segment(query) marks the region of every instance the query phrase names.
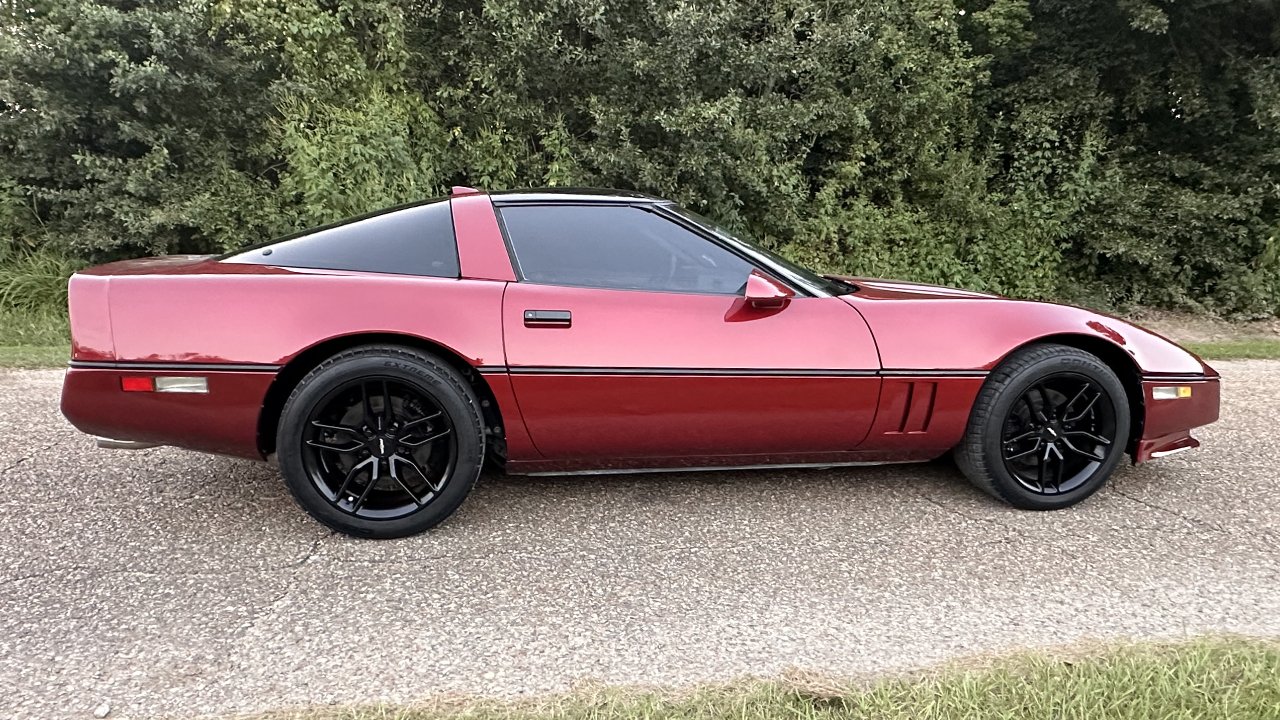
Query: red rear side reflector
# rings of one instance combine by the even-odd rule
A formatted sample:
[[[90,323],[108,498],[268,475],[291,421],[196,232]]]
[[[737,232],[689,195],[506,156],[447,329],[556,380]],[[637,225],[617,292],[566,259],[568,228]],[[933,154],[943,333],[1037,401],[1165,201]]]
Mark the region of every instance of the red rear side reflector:
[[[154,392],[154,380],[150,377],[121,377],[121,385],[123,391],[143,392]]]

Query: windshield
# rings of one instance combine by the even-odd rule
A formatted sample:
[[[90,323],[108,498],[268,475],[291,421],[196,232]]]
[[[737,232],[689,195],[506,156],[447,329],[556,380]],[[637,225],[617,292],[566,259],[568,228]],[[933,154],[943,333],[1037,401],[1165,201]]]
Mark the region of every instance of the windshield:
[[[709,219],[689,210],[673,204],[666,206],[669,210],[691,222],[713,233],[727,244],[745,256],[782,275],[787,279],[813,292],[830,295],[849,294],[857,289],[851,284],[819,275],[788,260],[775,253],[756,244],[741,234],[733,232]]]

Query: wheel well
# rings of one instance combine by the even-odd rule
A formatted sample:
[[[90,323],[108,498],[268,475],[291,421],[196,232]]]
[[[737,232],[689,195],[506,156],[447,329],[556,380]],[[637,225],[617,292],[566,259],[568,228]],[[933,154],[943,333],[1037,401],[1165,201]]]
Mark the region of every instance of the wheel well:
[[[257,439],[259,450],[265,458],[275,452],[277,428],[284,406],[294,389],[309,372],[335,354],[362,345],[388,344],[409,347],[427,352],[446,362],[465,379],[479,398],[488,442],[490,458],[500,464],[505,461],[505,447],[502,432],[504,426],[495,396],[487,382],[465,359],[446,347],[420,337],[391,333],[365,333],[343,336],[324,341],[301,352],[280,369],[265,396],[257,427]]]
[[[1132,454],[1135,450],[1137,442],[1142,436],[1145,416],[1143,391],[1141,381],[1141,372],[1134,360],[1120,347],[1106,340],[1085,335],[1069,334],[1061,334],[1038,338],[1021,346],[1014,351],[1033,345],[1042,344],[1057,344],[1072,347],[1090,353],[1097,357],[1115,373],[1125,390],[1129,404],[1131,417],[1130,430],[1126,451]]]

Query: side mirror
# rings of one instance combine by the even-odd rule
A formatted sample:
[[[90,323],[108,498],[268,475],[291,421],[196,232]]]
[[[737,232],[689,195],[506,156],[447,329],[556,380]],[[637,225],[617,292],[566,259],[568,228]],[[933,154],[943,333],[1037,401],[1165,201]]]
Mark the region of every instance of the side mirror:
[[[795,295],[792,290],[757,270],[753,270],[747,280],[745,291],[745,299],[747,304],[754,308],[761,309],[780,309],[786,306]]]

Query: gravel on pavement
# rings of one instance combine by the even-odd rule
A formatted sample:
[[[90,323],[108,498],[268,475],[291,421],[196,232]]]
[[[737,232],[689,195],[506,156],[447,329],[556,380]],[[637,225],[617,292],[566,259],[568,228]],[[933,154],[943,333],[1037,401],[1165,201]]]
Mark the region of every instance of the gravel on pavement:
[[[875,468],[552,478],[484,477],[456,515],[431,533],[396,541],[360,541],[332,534],[297,508],[268,465],[162,448],[135,452],[98,450],[58,414],[61,371],[0,371],[0,718],[88,718],[106,702],[113,718],[228,714],[295,705],[410,700],[442,691],[506,696],[560,690],[580,681],[680,684],[798,668],[846,676],[901,669],[975,653],[1107,638],[1173,638],[1217,631],[1280,636],[1280,375],[1280,361],[1215,362],[1224,375],[1223,419],[1197,432],[1205,447],[1135,468],[1124,465],[1106,489],[1078,507],[1049,514],[1013,510],[972,489],[949,463]]]

